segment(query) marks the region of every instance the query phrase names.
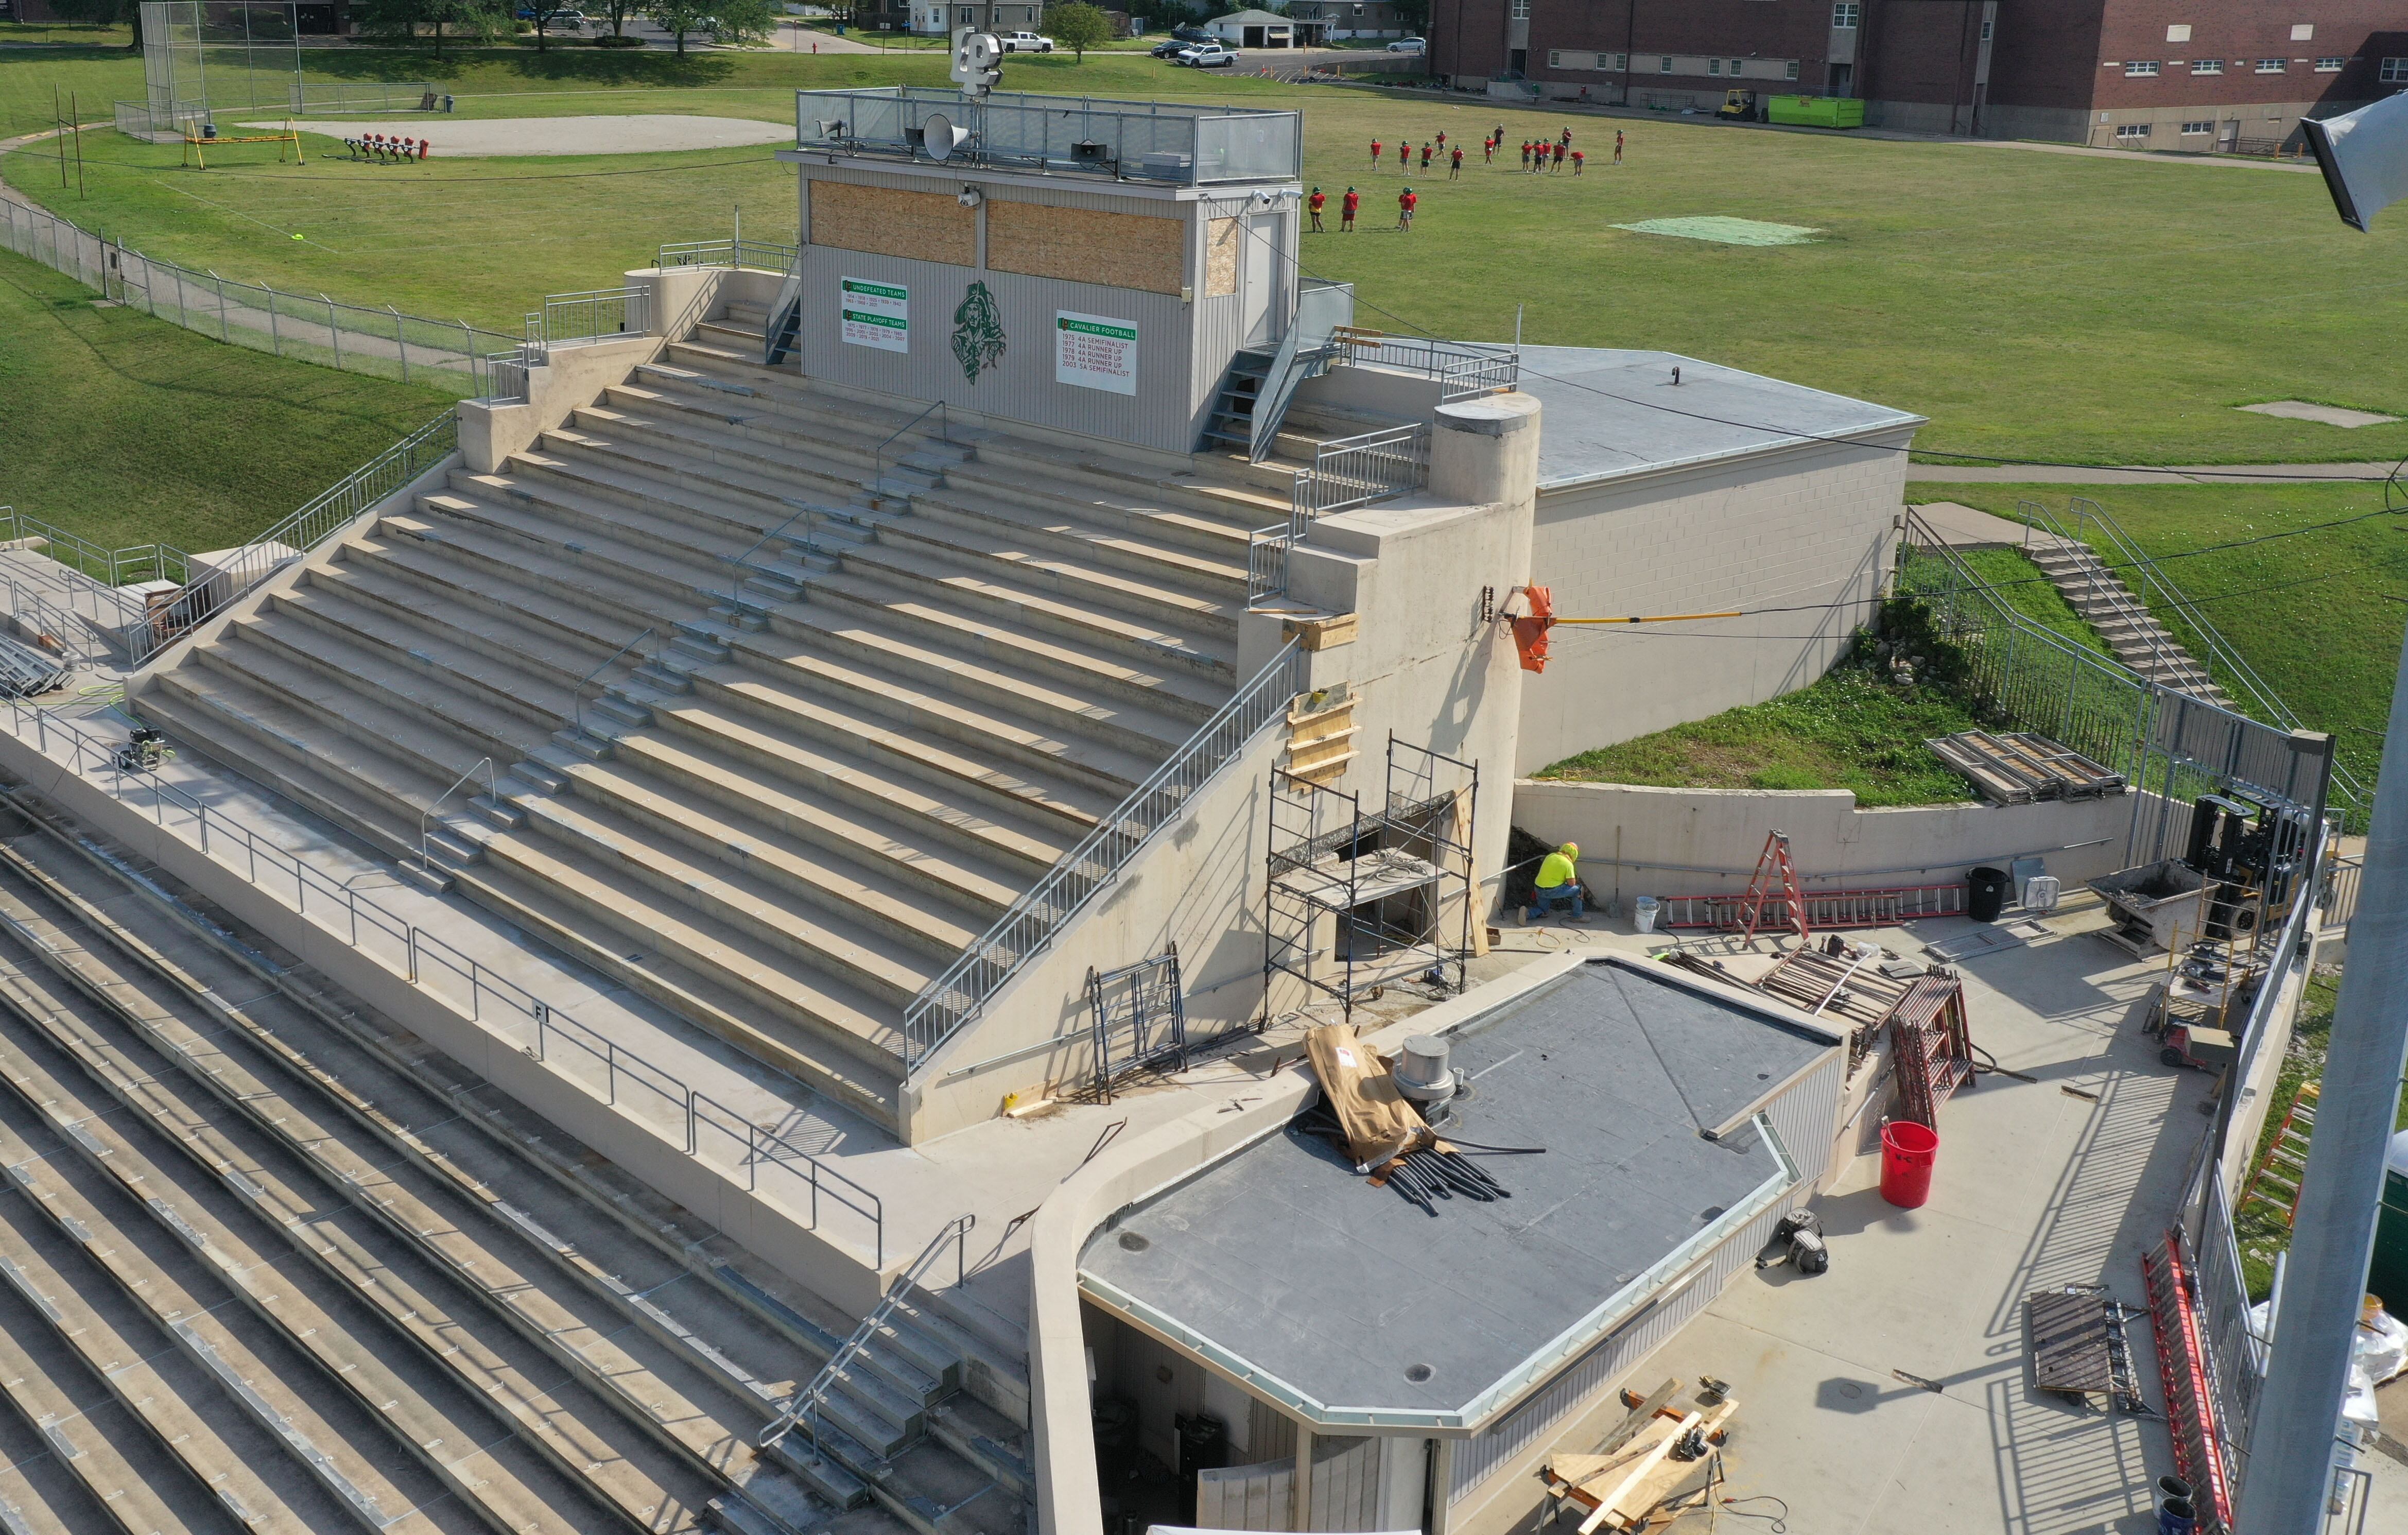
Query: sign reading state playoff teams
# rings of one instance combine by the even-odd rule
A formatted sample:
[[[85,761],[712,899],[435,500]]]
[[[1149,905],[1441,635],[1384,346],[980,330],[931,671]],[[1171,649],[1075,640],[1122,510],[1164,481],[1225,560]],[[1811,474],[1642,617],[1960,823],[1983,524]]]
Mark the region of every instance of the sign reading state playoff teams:
[[[1133,395],[1137,390],[1138,330],[1134,323],[1111,318],[1057,310],[1056,321],[1056,383]]]
[[[902,352],[910,351],[909,290],[901,285],[847,277],[841,279],[841,340],[846,343]]]

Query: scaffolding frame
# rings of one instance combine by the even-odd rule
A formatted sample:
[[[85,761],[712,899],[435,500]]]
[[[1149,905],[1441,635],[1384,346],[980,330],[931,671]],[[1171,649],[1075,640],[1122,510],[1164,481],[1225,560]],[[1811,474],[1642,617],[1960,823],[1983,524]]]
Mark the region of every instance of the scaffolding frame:
[[[1113,1101],[1113,1083],[1125,1075],[1168,1058],[1175,1060],[1174,1071],[1185,1072],[1189,1058],[1178,948],[1174,941],[1162,954],[1107,972],[1089,968],[1086,983],[1093,1054],[1092,1089],[1104,1103]],[[1115,1063],[1113,1046],[1118,1040],[1127,1046]]]
[[[1339,1003],[1349,1022],[1356,1001],[1395,980],[1437,975],[1440,987],[1459,994],[1466,986],[1475,913],[1473,860],[1479,766],[1388,735],[1383,784],[1376,807],[1366,811],[1362,795],[1316,783],[1279,768],[1272,770],[1265,882],[1266,1007],[1271,977],[1283,972]]]

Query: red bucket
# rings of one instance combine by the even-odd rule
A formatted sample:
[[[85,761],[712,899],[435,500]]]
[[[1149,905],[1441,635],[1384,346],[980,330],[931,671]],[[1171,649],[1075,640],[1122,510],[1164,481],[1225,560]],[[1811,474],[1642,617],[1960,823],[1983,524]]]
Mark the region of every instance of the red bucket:
[[[1885,1200],[1901,1209],[1918,1208],[1928,1201],[1939,1139],[1934,1130],[1908,1120],[1885,1125],[1883,1133],[1883,1162],[1880,1190]]]

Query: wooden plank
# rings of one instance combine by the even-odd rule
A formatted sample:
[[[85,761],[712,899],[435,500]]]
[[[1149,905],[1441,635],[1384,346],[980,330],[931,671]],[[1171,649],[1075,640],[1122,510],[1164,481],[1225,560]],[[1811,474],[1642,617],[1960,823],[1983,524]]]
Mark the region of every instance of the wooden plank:
[[[1651,1470],[1628,1483],[1609,1503],[1611,1520],[1618,1529],[1634,1530],[1644,1525],[1655,1509],[1707,1471],[1711,1461],[1705,1456],[1687,1461],[1671,1459],[1669,1455]],[[1708,1441],[1718,1440],[1739,1406],[1735,1398],[1719,1405],[1698,1424]],[[1684,1422],[1698,1421],[1694,1413]]]
[[[1649,1447],[1633,1458],[1629,1469],[1609,1491],[1598,1491],[1599,1505],[1579,1528],[1579,1535],[1591,1535],[1611,1518],[1628,1519],[1630,1515],[1623,1510],[1623,1498],[1633,1493],[1669,1456],[1681,1436],[1701,1421],[1698,1413],[1690,1413],[1676,1420],[1658,1418],[1656,1424],[1671,1424],[1669,1432],[1645,1432],[1625,1451],[1636,1451],[1642,1442]]]

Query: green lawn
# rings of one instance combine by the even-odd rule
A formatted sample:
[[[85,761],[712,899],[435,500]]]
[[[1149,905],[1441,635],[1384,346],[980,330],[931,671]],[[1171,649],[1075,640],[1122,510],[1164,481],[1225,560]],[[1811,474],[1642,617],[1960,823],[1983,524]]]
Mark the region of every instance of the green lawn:
[[[2408,455],[2408,423],[2353,431],[2236,412],[2233,406],[2288,395],[2408,414],[2408,360],[2363,341],[2376,314],[2408,285],[2408,222],[2359,236],[2339,224],[2315,175],[2091,158],[1987,145],[1909,143],[1754,131],[1694,121],[1582,118],[1576,141],[1603,154],[1617,126],[1629,135],[1627,166],[1538,177],[1475,164],[1459,182],[1417,175],[1422,212],[1410,237],[1368,218],[1361,235],[1308,237],[1306,268],[1357,282],[1361,323],[1482,339],[1511,337],[1519,305],[1530,342],[1664,348],[1914,409],[1933,417],[1921,448],[2095,462],[2304,461]],[[792,227],[792,181],[764,151],[595,160],[432,162],[406,170],[313,158],[306,168],[231,163],[206,175],[176,169],[177,153],[88,135],[89,200],[65,199],[81,220],[157,255],[338,296],[505,326],[540,294],[602,285],[661,241],[722,235],[739,206],[749,232]],[[363,79],[428,79],[479,115],[687,111],[785,120],[795,87],[942,81],[941,56],[616,52],[567,48],[316,51],[311,68]],[[1174,69],[1138,53],[1012,58],[1009,88],[1303,107],[1308,114],[1307,179],[1334,193],[1362,185],[1375,215],[1393,200],[1397,174],[1368,169],[1368,140],[1555,132],[1563,116],[1435,94],[1300,87]],[[77,81],[94,102],[137,93],[137,62],[95,50],[0,52],[0,107],[21,122],[48,112],[51,82]],[[1617,222],[1722,213],[1818,229],[1808,245],[1743,249],[1624,232]],[[37,197],[59,203],[55,166],[29,154],[0,163],[0,174]]]
[[[293,362],[206,339],[124,308],[95,308],[90,292],[29,261],[0,252],[0,392],[12,403],[0,416],[0,502],[108,546],[162,540],[193,552],[238,545],[448,408],[449,396],[420,388]]]
[[[2168,574],[2306,725],[2334,732],[2341,758],[2370,785],[2379,755],[2408,610],[2408,516],[2384,516],[2243,548],[2189,552],[2381,510],[2386,503],[2380,484],[2336,486],[2133,485],[2100,492],[2097,499]],[[2066,511],[2064,486],[1915,485],[1914,499],[1949,499],[2013,518],[2018,499],[2041,499],[2057,515]],[[2151,607],[2187,644],[2194,639],[2183,616],[2159,598]],[[2235,680],[2218,675],[2229,691]]]

